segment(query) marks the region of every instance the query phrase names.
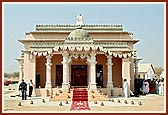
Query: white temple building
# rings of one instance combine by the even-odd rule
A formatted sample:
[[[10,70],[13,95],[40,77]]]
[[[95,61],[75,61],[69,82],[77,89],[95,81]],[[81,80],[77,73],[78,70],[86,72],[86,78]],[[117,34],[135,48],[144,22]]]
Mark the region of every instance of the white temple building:
[[[63,91],[68,90],[68,85],[70,81],[71,86],[78,87],[89,87],[89,89],[98,90],[96,89],[101,88],[107,91],[106,89],[113,89],[115,94],[117,95],[122,92],[123,79],[127,79],[129,87],[133,92],[134,88],[134,58],[133,60],[134,52],[134,46],[139,40],[134,40],[131,33],[123,30],[123,26],[110,24],[106,25],[90,24],[84,24],[83,19],[80,15],[77,19],[76,24],[67,24],[63,25],[58,24],[54,25],[36,25],[36,30],[25,33],[25,38],[17,40],[24,45],[24,49],[20,50],[23,52],[23,57],[18,58],[20,65],[20,82],[23,78],[27,83],[31,78],[35,85],[35,89],[33,93],[35,96],[44,95],[39,92],[39,86],[41,90],[43,89],[48,89],[50,93],[54,88],[61,87]]]

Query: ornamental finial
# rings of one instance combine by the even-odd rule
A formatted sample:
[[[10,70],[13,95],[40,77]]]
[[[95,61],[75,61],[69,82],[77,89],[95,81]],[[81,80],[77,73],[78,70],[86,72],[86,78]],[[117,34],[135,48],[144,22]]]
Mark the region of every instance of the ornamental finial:
[[[83,21],[83,17],[80,13],[78,16],[77,14],[76,25],[83,25],[84,24]]]

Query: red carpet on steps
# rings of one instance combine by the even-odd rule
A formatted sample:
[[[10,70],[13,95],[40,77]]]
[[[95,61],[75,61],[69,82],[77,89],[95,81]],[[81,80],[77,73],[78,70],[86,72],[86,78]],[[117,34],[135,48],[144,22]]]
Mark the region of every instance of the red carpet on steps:
[[[87,89],[83,88],[74,88],[73,93],[72,104],[70,110],[90,110],[90,108],[88,104],[88,93]]]

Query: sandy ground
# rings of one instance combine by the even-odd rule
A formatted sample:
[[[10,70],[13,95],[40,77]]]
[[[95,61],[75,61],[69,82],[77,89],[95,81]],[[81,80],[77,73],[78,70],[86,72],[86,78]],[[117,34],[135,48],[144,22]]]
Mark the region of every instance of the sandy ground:
[[[70,109],[72,102],[70,102],[67,104],[66,105],[63,101],[63,106],[59,106],[59,102],[49,102],[49,98],[35,97],[30,97],[26,99],[28,100],[21,100],[21,97],[11,97],[11,95],[16,95],[19,93],[16,91],[8,91],[7,88],[4,91],[4,93],[2,102],[2,112],[5,113],[15,113],[13,112],[20,113],[26,112],[39,113],[60,113],[64,112],[63,113],[69,112],[68,113],[82,112],[86,113],[102,113],[100,112],[107,113],[112,113],[116,112],[121,113],[129,113],[133,112],[137,113],[141,112],[142,113],[165,113],[166,111],[166,100],[165,96],[161,96],[154,94],[149,94],[145,96],[135,97],[131,97],[126,99],[123,97],[111,97],[110,99],[114,98],[114,102],[108,101],[104,101],[104,106],[100,106],[100,103],[103,101],[99,102],[98,100],[98,104],[94,104],[94,102],[89,102],[90,110],[70,110]],[[128,104],[124,104],[124,100],[128,100]],[[134,101],[135,104],[134,105],[130,104],[130,101]],[[42,99],[44,99],[47,101],[44,103],[42,103]],[[140,101],[142,102],[142,105],[138,105],[139,100]],[[22,106],[18,106],[19,101],[20,102],[22,103]],[[120,99],[121,103],[117,103],[117,100]],[[34,104],[30,104],[30,100],[34,102]]]

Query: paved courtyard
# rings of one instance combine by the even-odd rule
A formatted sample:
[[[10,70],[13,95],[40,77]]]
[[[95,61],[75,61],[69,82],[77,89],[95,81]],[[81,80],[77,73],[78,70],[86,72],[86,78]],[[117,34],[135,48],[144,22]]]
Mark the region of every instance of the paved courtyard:
[[[21,100],[21,97],[15,96],[17,97],[11,97],[12,95],[14,96],[19,94],[19,93],[16,89],[14,90],[9,90],[9,88],[5,86],[4,91],[2,107],[4,113],[15,113],[13,112],[20,113],[27,112],[38,113],[61,113],[68,112],[68,113],[72,112],[73,113],[78,112],[102,113],[100,112],[113,113],[117,112],[122,113],[132,113],[130,112],[140,113],[138,112],[144,113],[148,112],[149,113],[164,113],[166,108],[165,109],[166,100],[164,96],[160,96],[155,94],[149,94],[145,96],[135,97],[131,97],[126,99],[123,97],[111,97],[110,100],[114,99],[114,102],[110,101],[100,101],[96,104],[95,105],[93,101],[88,102],[91,110],[70,110],[70,109],[72,102],[67,103],[69,104],[64,104],[66,103],[62,101],[63,106],[59,106],[59,103],[61,102],[50,102],[48,96],[47,98],[39,97],[28,97],[27,100]],[[142,103],[142,105],[137,104],[140,100]],[[105,106],[101,106],[100,103],[103,102]],[[18,103],[21,102],[22,106],[18,106]],[[128,104],[125,104],[124,101],[127,100]],[[45,103],[42,102],[42,99],[45,99]],[[118,99],[122,102],[120,103],[117,102]],[[132,106],[131,101],[135,102],[134,103]],[[33,101],[33,104],[30,104],[31,101]]]

